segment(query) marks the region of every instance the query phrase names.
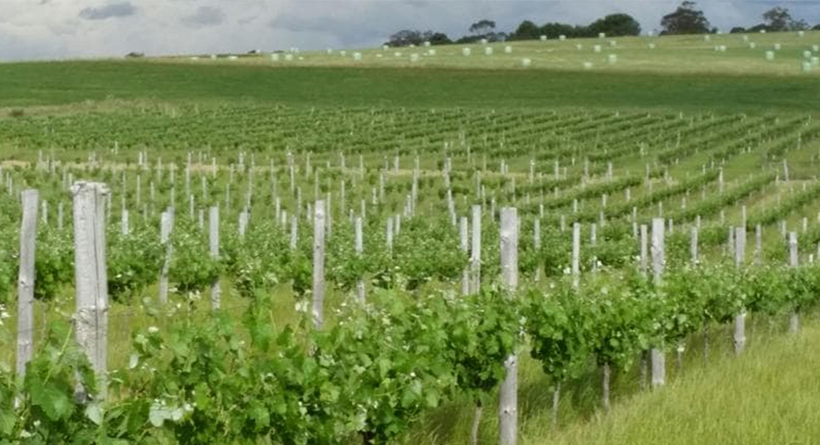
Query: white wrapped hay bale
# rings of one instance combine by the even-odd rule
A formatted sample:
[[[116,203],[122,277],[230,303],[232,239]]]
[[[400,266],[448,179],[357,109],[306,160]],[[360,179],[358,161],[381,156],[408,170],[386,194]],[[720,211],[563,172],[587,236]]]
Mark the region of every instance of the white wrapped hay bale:
[[[607,62],[611,65],[617,63],[618,58],[617,54],[608,54],[607,58]]]
[[[529,58],[522,58],[521,63],[522,67],[530,67],[532,63],[532,60]]]
[[[410,59],[411,63],[415,63],[419,61],[419,54],[417,53],[413,53],[410,55]]]
[[[583,64],[583,68],[588,70],[593,68],[593,64],[590,62],[584,62]]]
[[[773,47],[775,51],[780,51],[781,49],[781,44],[779,43],[775,43]]]
[[[744,35],[741,37],[743,42],[748,42],[749,38],[747,35]]]
[[[545,41],[547,40],[547,36],[545,35],[540,35],[539,39],[541,40],[539,41]]]
[[[462,51],[463,56],[470,56],[471,54],[471,49],[469,48],[463,48]]]
[[[594,45],[593,50],[595,53],[599,53],[603,50],[602,49],[601,45]]]
[[[718,48],[719,52],[725,53],[726,51],[727,53],[727,46],[725,45],[719,45]]]
[[[402,55],[402,53],[397,51],[398,52],[394,52],[394,57],[396,58],[400,58]]]
[[[765,54],[765,59],[768,61],[772,61],[775,59],[775,55],[774,51],[766,51]]]
[[[810,61],[813,67],[816,67],[820,66],[820,57],[817,56],[813,56]]]
[[[768,32],[764,29],[761,29],[760,32],[760,34],[765,34]]]
[[[383,56],[382,54],[376,54],[375,57],[380,59],[384,57]]]
[[[278,53],[272,53],[270,57],[272,62],[278,62],[280,59],[280,57]]]
[[[493,53],[493,48],[491,47],[485,47],[484,50],[484,54],[487,56],[491,56]]]
[[[811,62],[809,61],[803,61],[802,64],[802,71],[808,73],[812,71],[813,67]]]
[[[431,46],[431,42],[427,41],[424,41],[423,44],[423,46],[429,48]]]
[[[610,43],[610,47],[616,47],[617,45],[617,41],[615,40],[610,40],[609,45]]]
[[[562,34],[560,35],[559,36],[559,41],[565,41],[567,37],[565,37],[567,36]]]
[[[812,51],[816,53],[819,52],[820,52],[820,45],[812,45]]]
[[[654,43],[650,43],[646,46],[648,46],[648,49],[653,50],[657,47],[656,46]]]
[[[812,56],[812,52],[807,50],[805,51],[803,51],[803,57],[806,59],[810,59]]]
[[[581,44],[576,44],[576,49],[579,51],[583,50],[583,45]]]
[[[804,37],[805,35],[805,31],[801,30],[799,30],[797,34],[799,38],[800,37]]]
[[[387,51],[389,50],[389,46],[387,45],[383,45],[382,48],[383,51]]]
[[[293,59],[293,55],[291,54],[285,54],[285,61],[292,61]]]
[[[750,42],[748,45],[749,49],[755,49],[756,47],[756,43],[754,42]]]
[[[333,49],[330,48],[326,49],[327,56],[328,55],[332,55],[333,51]]]
[[[298,59],[300,61],[302,61],[306,59],[302,56],[299,56]]]
[[[505,54],[512,54],[513,50],[512,46],[505,46],[504,50]]]
[[[199,57],[195,56],[193,56],[189,59],[194,61],[199,60]]]
[[[708,35],[704,35],[704,41],[708,42],[711,41],[711,36],[707,34]]]
[[[211,54],[210,57],[211,60],[216,60],[217,58],[218,57],[214,54]]]
[[[362,60],[362,54],[359,52],[354,52],[352,56],[354,61],[358,62]]]
[[[606,33],[602,32],[598,34],[599,39],[603,39],[606,38]]]
[[[238,57],[234,55],[232,55],[228,57],[228,61],[229,60],[233,61],[238,60]]]
[[[427,52],[428,56],[435,56],[437,52],[436,49],[429,49]]]
[[[482,45],[486,45],[488,42],[489,41],[485,38],[482,38],[480,41],[480,42]]]
[[[347,51],[343,50],[339,52],[340,56],[342,57],[346,57]]]

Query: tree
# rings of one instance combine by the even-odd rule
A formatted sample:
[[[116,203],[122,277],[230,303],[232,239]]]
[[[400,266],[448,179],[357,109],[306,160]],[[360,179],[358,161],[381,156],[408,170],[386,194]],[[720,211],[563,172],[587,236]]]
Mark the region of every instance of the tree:
[[[760,24],[756,25],[747,29],[747,32],[752,33],[758,33],[762,31],[766,31],[766,32],[770,31],[770,29],[768,25],[764,24]]]
[[[526,40],[537,39],[541,36],[541,31],[537,25],[531,21],[525,19],[518,27],[515,32],[510,35],[510,40]]]
[[[745,28],[738,26],[731,28],[730,32],[731,34],[740,33],[744,33],[748,31]]]
[[[556,38],[561,35],[564,35],[571,38],[574,37],[588,37],[591,35],[589,32],[587,27],[579,26],[573,26],[568,24],[558,23],[547,23],[540,28],[540,34],[546,35],[550,38]]]
[[[429,37],[428,41],[433,45],[438,45],[449,44],[453,41],[444,33],[439,32],[435,32]]]
[[[446,34],[440,32],[412,30],[402,30],[390,36],[390,40],[386,44],[392,47],[400,47],[412,45],[420,46],[423,42],[428,41],[433,45],[452,43]]]
[[[590,32],[593,34],[606,33],[607,36],[636,36],[640,34],[641,28],[639,23],[630,15],[622,13],[608,15],[595,21],[588,27]]]
[[[495,26],[496,26],[495,22],[487,19],[484,19],[472,24],[469,29],[469,32],[475,35],[482,36],[494,32]]]
[[[401,30],[390,36],[390,40],[386,44],[392,47],[400,47],[412,45],[419,45],[423,40],[422,33],[417,30]]]
[[[816,25],[811,29],[814,30],[820,30],[820,24]]]
[[[802,20],[796,20],[791,16],[789,11],[787,8],[779,7],[775,7],[763,13],[763,19],[769,30],[776,32],[796,30],[803,30],[809,28],[806,22]]]
[[[703,11],[695,9],[696,2],[684,0],[675,12],[666,15],[662,18],[661,23],[663,30],[660,34],[698,34],[709,33],[710,29],[710,24]]]

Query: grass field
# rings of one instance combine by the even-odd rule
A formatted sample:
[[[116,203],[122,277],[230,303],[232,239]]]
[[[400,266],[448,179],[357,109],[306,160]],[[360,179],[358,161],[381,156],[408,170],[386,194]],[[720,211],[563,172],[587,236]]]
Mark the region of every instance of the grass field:
[[[582,38],[564,40],[499,42],[487,44],[449,45],[430,47],[371,49],[341,51],[293,53],[290,60],[285,59],[286,54],[281,54],[275,62],[269,55],[241,55],[235,60],[222,57],[213,60],[207,56],[161,58],[156,60],[197,64],[237,64],[270,66],[341,67],[457,68],[468,69],[540,69],[574,71],[585,69],[609,73],[615,72],[669,74],[762,74],[786,76],[811,74],[802,72],[803,51],[810,51],[816,56],[815,45],[820,44],[820,31],[809,31],[801,37],[796,33],[742,34],[648,37]],[[770,61],[765,58],[765,51],[775,51],[775,59]],[[522,58],[531,59],[530,67],[522,67]],[[610,63],[609,54],[617,55],[615,63]],[[354,60],[353,53],[361,53],[361,60]],[[470,56],[463,55],[464,49],[470,49]],[[486,48],[491,48],[491,55],[485,54]],[[410,60],[414,54],[418,61]]]
[[[626,206],[625,190],[635,201],[660,194],[635,210],[643,221],[660,213],[685,215],[676,224],[693,224],[685,206],[705,208],[704,226],[721,230],[741,223],[742,211],[757,219],[816,185],[820,148],[820,66],[803,73],[804,50],[817,57],[820,32],[795,34],[737,35],[621,38],[492,44],[493,56],[486,56],[482,45],[471,45],[472,56],[462,56],[463,45],[436,47],[436,55],[421,55],[429,48],[363,49],[360,63],[351,58],[355,50],[293,54],[294,60],[271,61],[270,55],[211,60],[207,57],[22,63],[0,64],[0,162],[16,187],[42,184],[42,199],[68,202],[60,177],[31,169],[41,155],[54,156],[69,171],[107,180],[132,208],[132,221],[138,221],[134,190],[139,180],[145,203],[151,182],[151,215],[140,222],[157,224],[156,210],[173,203],[169,175],[135,167],[137,151],[149,153],[151,166],[159,158],[181,178],[186,155],[198,151],[193,184],[198,206],[225,204],[225,212],[242,211],[244,190],[259,189],[254,218],[273,219],[265,165],[277,162],[283,208],[293,208],[298,200],[287,189],[285,167],[292,149],[296,154],[300,204],[332,195],[339,207],[339,182],[347,179],[349,203],[369,200],[383,170],[389,186],[386,200],[368,208],[372,219],[399,214],[411,184],[411,158],[418,154],[423,185],[420,206],[425,217],[444,216],[442,157],[452,158],[457,213],[466,214],[478,194],[475,179],[487,181],[500,205],[511,203],[536,214],[535,199],[545,200],[543,189],[516,193],[515,182],[525,191],[530,160],[538,159],[538,172],[551,177],[553,160],[562,162],[563,180],[546,192],[548,222],[572,213],[573,196],[590,223],[599,211]],[[703,365],[701,337],[689,341],[682,374],[670,368],[670,385],[660,391],[641,393],[637,368],[617,375],[613,384],[615,408],[605,416],[600,410],[600,377],[595,366],[566,388],[557,431],[550,426],[552,395],[538,362],[525,356],[520,364],[521,438],[525,444],[735,444],[814,443],[817,436],[820,388],[813,376],[820,360],[820,322],[815,313],[797,339],[784,335],[784,317],[751,317],[749,353],[738,360],[731,355],[729,326],[713,326],[713,354],[708,367]],[[428,445],[466,444],[473,406],[465,400],[436,409],[419,423],[403,442]],[[141,306],[113,305],[112,364],[126,366],[130,333],[156,323]],[[814,195],[779,216],[795,231],[806,219],[814,230],[820,202]],[[716,176],[700,183],[697,178],[720,167],[729,193],[744,189],[749,179],[764,180],[712,212],[708,206],[719,192]],[[288,283],[266,289],[277,298],[274,321],[282,325],[297,319]],[[38,333],[50,319],[72,312],[71,286],[54,304],[37,308]],[[639,185],[593,194],[585,191],[607,184],[607,160],[617,181],[640,176]],[[257,155],[260,176],[233,175],[240,151]],[[497,441],[496,405],[486,407],[480,443]],[[238,318],[247,305],[226,280],[225,306]],[[783,247],[774,218],[764,222],[766,246]],[[723,258],[723,231],[720,242],[711,243],[703,255]],[[328,305],[336,308],[350,295],[336,289],[329,294]],[[311,162],[328,182],[321,182],[298,168]],[[402,169],[381,167],[401,151]],[[512,194],[507,176],[497,172],[500,162],[511,167]],[[773,62],[763,57],[777,42],[781,46]],[[211,159],[219,163],[219,175],[209,176]],[[11,361],[13,350],[0,348],[0,358]],[[335,218],[344,229],[346,213],[342,207]],[[784,159],[790,167],[790,180],[782,179]],[[612,222],[627,224],[628,214],[618,214]],[[691,180],[694,186],[661,195]],[[651,167],[657,175],[643,181],[643,172]],[[157,291],[153,285],[142,293],[154,299]],[[453,283],[432,282],[429,287],[453,287]],[[528,69],[520,65],[524,56],[533,62]],[[615,64],[607,63],[608,54],[618,54]],[[358,155],[364,168],[359,179]]]
[[[819,66],[810,73],[801,72],[804,51],[812,51],[812,45],[820,45],[820,32],[811,32],[802,37],[791,34],[771,34],[752,36],[761,45],[755,50],[742,48],[740,35],[714,36],[711,42],[705,42],[702,36],[658,38],[656,50],[645,49],[646,38],[624,38],[612,49],[605,40],[601,55],[592,53],[590,46],[603,43],[594,38],[560,42],[513,42],[514,54],[503,54],[503,44],[494,44],[495,55],[460,56],[461,46],[440,47],[434,61],[426,60],[413,67],[405,58],[374,58],[381,50],[364,51],[363,63],[354,63],[352,59],[318,53],[304,53],[305,61],[272,63],[266,54],[232,61],[225,59],[192,61],[182,58],[112,61],[13,63],[0,65],[0,108],[73,103],[85,101],[153,99],[183,101],[243,101],[318,106],[369,106],[523,108],[590,107],[625,108],[669,108],[677,110],[771,110],[811,112],[817,109],[810,98],[820,97]],[[762,49],[780,41],[782,46],[774,62],[765,61]],[[532,53],[535,61],[532,69],[518,68],[521,56]],[[615,65],[599,63],[611,51],[623,52]],[[728,53],[715,52],[713,46],[724,40],[732,47]],[[583,70],[582,61],[589,59],[598,62],[594,70]],[[576,51],[575,44],[581,44],[589,50]]]

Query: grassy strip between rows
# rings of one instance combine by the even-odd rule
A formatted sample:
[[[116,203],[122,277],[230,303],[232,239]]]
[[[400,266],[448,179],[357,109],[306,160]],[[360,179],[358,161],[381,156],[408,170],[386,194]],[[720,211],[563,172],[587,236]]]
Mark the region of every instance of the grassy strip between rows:
[[[708,366],[692,368],[661,391],[640,394],[613,409],[609,415],[595,417],[591,422],[572,425],[561,432],[537,437],[531,434],[524,442],[530,444],[631,444],[635,445],[648,444],[812,444],[820,437],[820,382],[815,373],[820,365],[820,327],[816,319],[797,336],[776,335],[769,340],[760,343],[741,358],[725,355]]]

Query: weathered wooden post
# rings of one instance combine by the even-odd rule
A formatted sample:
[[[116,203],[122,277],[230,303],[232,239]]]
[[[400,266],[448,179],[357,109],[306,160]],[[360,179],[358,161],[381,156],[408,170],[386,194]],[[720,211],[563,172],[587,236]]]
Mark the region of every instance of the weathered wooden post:
[[[322,201],[316,201],[314,208],[315,215],[314,224],[313,265],[313,270],[312,291],[313,297],[312,308],[313,324],[316,329],[321,329],[323,324],[323,307],[325,286],[324,277],[324,273],[325,209],[325,203]]]
[[[745,331],[745,321],[746,313],[745,308],[741,308],[740,313],[735,316],[734,325],[734,341],[735,353],[739,355],[744,352],[746,340]],[[735,264],[737,269],[741,269],[743,265],[743,261],[745,256],[745,242],[746,238],[745,227],[737,227],[734,232],[734,244]]]
[[[572,244],[571,271],[573,279],[573,285],[577,290],[580,280],[580,230],[581,228],[580,223],[573,223]]]
[[[212,259],[217,260],[219,259],[219,208],[215,206],[209,208],[209,252]],[[212,309],[216,310],[220,308],[221,304],[221,289],[219,280],[217,277],[212,284],[211,289],[211,297]]]
[[[665,258],[664,233],[665,226],[663,218],[653,218],[652,223],[652,234],[651,250],[653,275],[656,286],[660,283],[663,271]],[[665,357],[663,349],[663,343],[658,347],[653,347],[650,352],[651,359],[652,387],[655,388],[665,385]]]
[[[506,207],[501,210],[501,229],[500,233],[501,251],[501,263],[502,282],[505,289],[509,294],[509,298],[514,298],[518,282],[518,233],[519,229],[517,209]],[[499,436],[501,445],[515,445],[517,440],[517,357],[514,352],[505,362],[505,378],[501,385],[499,397]]]
[[[17,322],[17,345],[16,364],[17,376],[20,380],[25,377],[27,363],[31,360],[33,353],[34,310],[35,261],[37,226],[37,217],[39,193],[33,189],[27,189],[22,192],[22,216],[20,238],[20,249],[18,283]]]
[[[168,278],[172,254],[172,244],[170,241],[170,236],[172,231],[174,215],[173,209],[169,209],[166,211],[161,213],[161,224],[160,231],[161,243],[166,246],[166,253],[160,276],[159,289],[159,299],[162,304],[167,303],[169,285]]]
[[[362,219],[361,217],[357,217],[354,224],[355,230],[355,252],[358,258],[361,259],[363,255],[363,238]],[[365,285],[363,276],[359,276],[356,286],[356,290],[357,300],[362,304],[365,300]]]
[[[534,222],[533,233],[533,245],[536,252],[536,257],[540,259],[536,264],[535,279],[536,283],[540,281],[543,268],[543,266],[540,261],[541,237],[541,232],[540,219],[536,218]]]
[[[797,235],[794,231],[789,234],[789,266],[793,268],[798,267],[798,244]],[[789,318],[789,334],[797,334],[799,330],[799,316],[796,308],[793,308]]]
[[[106,242],[105,205],[109,191],[103,183],[78,182],[72,185],[74,226],[75,264],[76,313],[75,317],[77,342],[85,352],[97,377],[99,388],[98,398],[103,399],[106,394],[108,299],[106,257]],[[84,388],[78,388],[76,397],[80,400],[87,400],[93,396]]]
[[[481,275],[480,277],[481,254],[481,205],[474,205],[472,208],[472,241],[470,262],[471,276],[471,293],[478,293],[480,289]]]
[[[293,215],[291,217],[290,246],[290,250],[295,251],[297,247],[298,225],[298,220],[297,216]]]
[[[459,220],[460,248],[466,256],[469,252],[468,233],[468,219],[462,216]],[[468,265],[465,265],[462,275],[462,295],[468,295],[470,292],[470,277],[469,273],[470,269]]]

